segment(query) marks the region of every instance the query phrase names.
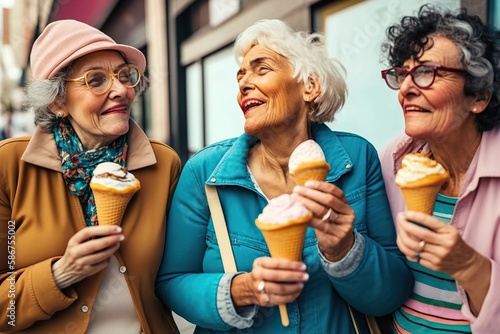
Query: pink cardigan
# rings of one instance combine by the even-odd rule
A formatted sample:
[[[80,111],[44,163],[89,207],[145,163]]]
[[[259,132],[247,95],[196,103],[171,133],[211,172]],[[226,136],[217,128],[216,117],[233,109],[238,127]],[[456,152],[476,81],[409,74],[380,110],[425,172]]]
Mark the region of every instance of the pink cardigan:
[[[500,328],[500,186],[500,127],[483,133],[481,143],[471,163],[459,196],[451,222],[461,233],[464,241],[491,261],[492,273],[489,289],[479,315],[475,317],[470,310],[464,290],[458,286],[464,304],[461,310],[464,315],[471,323],[472,334],[489,334],[497,332]],[[380,152],[383,174],[392,213],[395,222],[397,213],[407,210],[400,189],[394,184],[395,174],[401,164],[402,157],[407,153],[417,151],[422,148],[424,152],[428,152],[428,148],[423,141],[411,138],[404,134],[394,139]]]

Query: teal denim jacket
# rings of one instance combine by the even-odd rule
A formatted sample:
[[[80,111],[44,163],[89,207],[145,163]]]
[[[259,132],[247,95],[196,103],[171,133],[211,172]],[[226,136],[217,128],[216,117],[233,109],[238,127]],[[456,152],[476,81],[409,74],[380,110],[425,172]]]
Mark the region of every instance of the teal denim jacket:
[[[250,272],[255,258],[270,255],[263,236],[255,224],[255,219],[267,203],[267,199],[256,189],[247,169],[247,158],[250,148],[258,142],[257,138],[246,134],[208,146],[191,157],[184,167],[173,197],[168,219],[167,237],[161,266],[156,281],[157,294],[165,304],[175,312],[198,326],[195,333],[305,333],[309,334],[342,333],[354,333],[347,307],[347,302],[360,312],[372,315],[385,315],[397,309],[410,295],[413,285],[413,279],[396,244],[396,236],[376,150],[364,139],[353,134],[331,131],[325,124],[313,124],[312,135],[322,148],[331,169],[326,180],[342,189],[356,216],[354,226],[356,233],[355,247],[342,261],[333,264],[323,261],[318,251],[314,229],[308,227],[302,257],[310,277],[299,297],[287,306],[290,324],[287,328],[282,326],[278,308],[251,306],[235,310],[229,292],[231,280],[236,273],[225,274],[204,188],[206,183],[217,187],[227,225],[238,272]]]

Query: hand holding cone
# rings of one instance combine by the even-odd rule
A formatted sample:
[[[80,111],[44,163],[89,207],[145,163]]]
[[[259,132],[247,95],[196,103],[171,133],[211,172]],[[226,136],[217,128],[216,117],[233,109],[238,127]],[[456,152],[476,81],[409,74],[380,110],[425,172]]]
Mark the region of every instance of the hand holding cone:
[[[269,203],[255,221],[257,226],[262,232],[271,254],[272,258],[282,258],[296,261],[300,261],[308,222],[312,217],[312,213],[290,195],[284,194],[268,201]],[[283,325],[288,326],[289,322],[286,305],[279,305],[280,313]]]

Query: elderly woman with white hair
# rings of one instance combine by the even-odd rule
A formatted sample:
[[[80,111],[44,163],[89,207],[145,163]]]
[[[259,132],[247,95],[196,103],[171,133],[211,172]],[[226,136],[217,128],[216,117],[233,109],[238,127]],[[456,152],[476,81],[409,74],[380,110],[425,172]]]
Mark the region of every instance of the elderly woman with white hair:
[[[177,313],[198,326],[197,333],[233,333],[246,332],[271,333],[355,333],[348,306],[366,314],[381,315],[392,312],[408,297],[413,285],[412,277],[396,244],[396,236],[376,151],[367,141],[356,135],[332,131],[324,122],[330,122],[345,101],[346,89],[341,66],[328,58],[322,35],[295,31],[279,20],[261,20],[240,34],[233,48],[240,66],[236,76],[239,86],[237,100],[245,119],[244,134],[206,147],[189,159],[182,172],[169,213],[169,224],[162,264],[157,278],[156,291],[165,304]],[[301,262],[270,257],[266,243],[254,220],[272,198],[291,193],[313,213],[306,234]],[[290,156],[295,147],[311,138],[320,145],[331,168],[325,181],[307,181],[304,186],[297,186],[289,174],[288,165]],[[215,186],[219,196],[237,268],[235,272],[224,272],[219,236],[215,231],[204,189],[205,185]],[[288,327],[282,326],[277,306],[286,304],[289,321]],[[361,322],[361,332],[367,328]]]

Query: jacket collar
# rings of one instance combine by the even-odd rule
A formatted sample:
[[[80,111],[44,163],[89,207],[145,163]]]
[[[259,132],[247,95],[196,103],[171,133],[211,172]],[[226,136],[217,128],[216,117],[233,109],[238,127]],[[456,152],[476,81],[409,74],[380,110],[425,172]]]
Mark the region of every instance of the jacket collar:
[[[420,151],[423,153],[429,153],[430,149],[427,143],[423,140],[419,139],[415,139],[403,133],[398,140],[392,152],[392,158],[394,163],[393,166],[393,170],[394,176],[400,168],[403,159],[406,154],[411,152],[412,153]]]
[[[207,183],[214,185],[233,185],[237,184],[246,187],[253,188],[253,183],[249,176],[247,168],[247,163],[249,150],[259,141],[256,137],[244,133],[239,137],[235,139],[230,147],[220,160],[214,170],[209,176]],[[313,124],[311,128],[311,133],[313,138],[322,148],[327,161],[331,168],[326,179],[327,182],[332,182],[336,180],[343,174],[352,169],[353,165],[351,160],[346,150],[343,146],[339,138],[324,124]]]
[[[21,158],[25,162],[47,168],[62,173],[61,162],[55,142],[53,134],[45,131],[37,126],[27,147]],[[130,118],[130,123],[129,131],[127,135],[128,140],[127,170],[134,170],[155,164],[156,158],[148,138],[139,126]]]

